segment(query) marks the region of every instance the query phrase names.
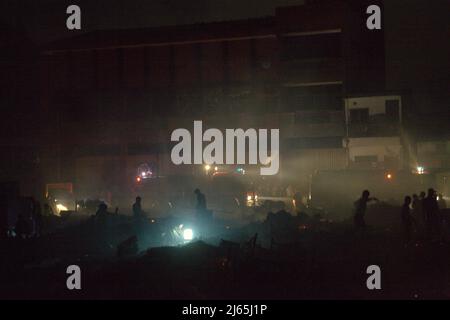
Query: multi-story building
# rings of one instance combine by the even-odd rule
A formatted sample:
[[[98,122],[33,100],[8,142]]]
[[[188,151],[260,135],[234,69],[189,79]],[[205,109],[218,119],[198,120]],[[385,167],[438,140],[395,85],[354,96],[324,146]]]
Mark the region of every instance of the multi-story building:
[[[349,156],[349,167],[365,169],[375,169],[396,170],[410,166],[405,158],[402,133],[402,110],[401,97],[397,95],[379,96],[349,97],[345,99],[346,129],[346,136],[343,146],[347,148]]]
[[[204,126],[220,128],[280,128],[281,162],[280,175],[297,176],[300,180],[316,169],[342,168],[348,166],[348,153],[341,143],[346,134],[344,99],[347,95],[384,91],[384,39],[382,30],[366,30],[366,1],[308,1],[304,6],[278,8],[273,16],[246,20],[134,30],[116,30],[92,32],[54,43],[42,50],[40,57],[40,74],[41,108],[47,118],[43,139],[48,142],[47,152],[42,156],[44,176],[47,181],[72,181],[89,186],[94,193],[108,185],[122,185],[134,177],[134,171],[141,163],[151,163],[161,175],[182,172],[195,172],[199,168],[173,165],[170,160],[170,132],[176,128],[192,128],[192,120],[203,120]]]

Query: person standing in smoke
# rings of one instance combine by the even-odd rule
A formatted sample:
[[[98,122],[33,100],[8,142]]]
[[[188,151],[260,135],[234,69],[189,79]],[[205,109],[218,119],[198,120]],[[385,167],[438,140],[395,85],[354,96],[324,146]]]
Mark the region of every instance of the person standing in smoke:
[[[107,205],[103,202],[99,204],[98,209],[95,214],[96,218],[101,219],[99,220],[104,220],[107,216],[108,214],[107,209]]]
[[[413,194],[412,199],[412,212],[413,216],[417,219],[421,219],[423,212],[422,214],[423,209],[422,206],[422,202],[417,194]]]
[[[142,200],[140,196],[138,196],[137,195],[136,200],[132,207],[133,215],[133,216],[135,220],[139,220],[141,219],[143,214],[141,204],[141,200]]]
[[[196,204],[196,208],[198,212],[206,210],[206,198],[204,194],[203,194],[198,188],[194,190],[194,192],[196,196],[197,203]]]
[[[426,226],[426,230],[427,238],[430,240],[434,238],[437,235],[439,215],[439,208],[438,203],[436,197],[436,193],[433,188],[430,188],[426,197],[423,202],[423,208],[425,216]]]
[[[424,211],[423,206],[425,193],[421,192],[419,197],[417,194],[413,194],[411,207],[412,209],[412,215],[414,219],[416,228],[416,230],[421,236],[425,234],[426,228],[426,220],[424,217]]]
[[[411,244],[412,236],[412,229],[413,225],[415,222],[414,218],[412,217],[410,207],[412,200],[410,196],[406,196],[404,199],[404,203],[402,207],[401,214],[402,223],[404,232],[405,239],[405,243],[406,245],[410,245]]]
[[[424,200],[424,207],[423,205],[426,221],[426,228],[427,237],[430,241],[435,237],[440,237],[440,216],[438,202],[436,198],[436,191],[431,187],[428,191],[427,197]]]
[[[196,196],[196,212],[199,218],[200,217],[206,217],[208,213],[206,202],[206,197],[198,188],[194,190],[194,192]]]
[[[366,211],[367,207],[367,203],[371,201],[378,201],[378,199],[376,198],[370,198],[370,193],[368,190],[364,190],[360,199],[357,200],[354,204],[355,210],[354,219],[354,223],[356,230],[364,230],[366,226],[364,218]]]

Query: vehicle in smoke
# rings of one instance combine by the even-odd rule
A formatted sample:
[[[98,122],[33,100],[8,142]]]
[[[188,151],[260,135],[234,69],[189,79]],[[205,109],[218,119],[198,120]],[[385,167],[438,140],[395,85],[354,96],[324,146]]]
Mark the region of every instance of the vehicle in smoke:
[[[160,176],[144,180],[136,181],[133,192],[142,198],[144,210],[152,212],[152,215],[158,216],[181,212],[187,215],[195,215],[195,197],[193,191],[198,188],[205,194],[207,201],[207,205],[208,209],[213,211],[215,216],[219,216],[223,218],[238,218],[241,213],[247,209],[247,192],[251,190],[247,182],[238,174],[231,174],[223,172],[215,174],[202,176],[190,175],[178,175]]]
[[[52,209],[54,214],[59,215],[64,211],[76,211],[76,201],[75,196],[73,192],[73,187],[72,183],[47,183],[46,186],[46,190],[45,194],[47,202]]]

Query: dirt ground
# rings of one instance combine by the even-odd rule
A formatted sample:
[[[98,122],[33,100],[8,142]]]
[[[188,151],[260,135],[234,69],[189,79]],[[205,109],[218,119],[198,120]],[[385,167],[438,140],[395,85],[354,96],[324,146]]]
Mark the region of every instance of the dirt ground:
[[[124,220],[99,227],[88,221],[74,227],[66,228],[39,238],[26,240],[8,239],[0,240],[0,252],[2,259],[0,266],[0,298],[7,299],[258,299],[450,299],[450,242],[425,242],[417,232],[411,245],[405,246],[401,232],[379,226],[370,228],[363,234],[355,234],[352,226],[349,222],[335,223],[320,220],[314,224],[293,220],[291,228],[275,240],[262,222],[231,230],[227,225],[222,233],[213,237],[168,247],[154,239],[162,231],[156,226],[147,226],[139,232]],[[117,257],[117,245],[132,234],[138,234],[139,253]],[[82,290],[67,290],[67,266],[76,264],[81,268]],[[369,265],[378,265],[381,270],[381,290],[368,290],[366,284],[369,275],[366,271]],[[257,233],[256,242],[250,240]]]

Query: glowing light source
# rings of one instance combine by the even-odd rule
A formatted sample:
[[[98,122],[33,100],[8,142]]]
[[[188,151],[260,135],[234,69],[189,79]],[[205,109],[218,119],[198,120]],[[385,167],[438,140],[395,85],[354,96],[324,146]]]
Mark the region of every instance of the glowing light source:
[[[56,204],[56,209],[57,207],[58,212],[63,211],[68,211],[68,208],[61,204]]]
[[[418,166],[417,169],[417,173],[420,174],[424,174],[424,167],[420,166]]]
[[[183,231],[183,238],[185,241],[189,241],[193,239],[193,230],[188,228],[184,230]]]
[[[137,176],[139,177],[136,177],[136,181],[139,182],[141,181],[141,177]]]
[[[214,171],[218,171],[218,167],[216,166],[214,169]]]
[[[211,169],[211,166],[209,165],[205,165],[204,168],[207,172],[208,171]]]
[[[387,179],[390,180],[394,177],[393,176],[391,173],[387,173],[386,176]]]

